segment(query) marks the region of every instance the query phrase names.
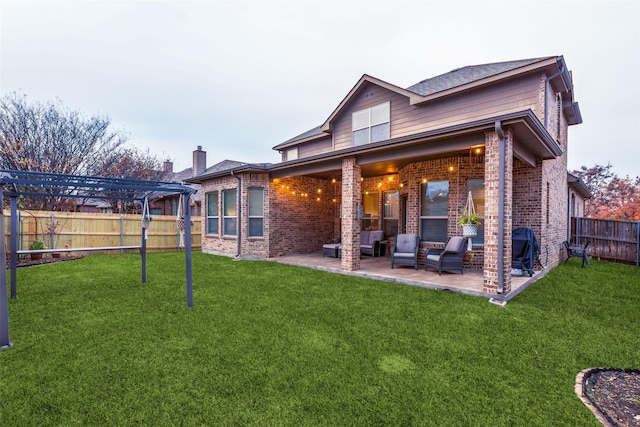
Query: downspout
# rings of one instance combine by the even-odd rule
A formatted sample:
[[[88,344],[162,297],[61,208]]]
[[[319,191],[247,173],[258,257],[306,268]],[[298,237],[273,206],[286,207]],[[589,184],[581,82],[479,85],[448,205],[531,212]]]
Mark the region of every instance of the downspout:
[[[242,180],[240,176],[235,175],[233,170],[231,170],[231,176],[238,180],[237,201],[237,252],[235,256],[236,258],[240,257],[241,251],[241,239],[242,237],[241,232],[242,228],[241,223],[241,200],[242,184]]]
[[[549,89],[549,82],[553,79],[559,76],[564,73],[564,65],[562,65],[559,71],[555,74],[549,77],[545,80],[544,103],[544,126],[546,130],[548,127],[548,99],[547,97]]]
[[[505,145],[504,134],[501,126],[501,122],[497,121],[495,124],[495,130],[499,138],[499,187],[498,210],[498,252],[497,256],[498,260],[498,294],[503,294],[504,290],[504,215],[505,217],[504,209],[505,169]]]

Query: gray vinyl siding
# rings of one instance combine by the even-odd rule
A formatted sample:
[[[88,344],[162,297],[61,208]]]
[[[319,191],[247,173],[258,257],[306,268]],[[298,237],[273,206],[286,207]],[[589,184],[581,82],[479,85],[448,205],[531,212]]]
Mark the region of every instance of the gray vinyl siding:
[[[531,109],[535,113],[539,115],[539,103],[540,75],[531,75],[482,89],[478,89],[427,103],[422,106],[409,105],[409,99],[399,94],[371,84],[365,84],[349,105],[336,119],[332,125],[336,150],[351,147],[351,113],[356,111],[390,101],[391,107],[390,137],[394,138],[446,127],[513,112]],[[301,146],[300,157],[304,156]]]
[[[327,137],[320,140],[311,141],[307,143],[303,144],[299,146],[298,154],[299,158],[306,157],[327,152],[332,151],[332,144],[331,137]]]

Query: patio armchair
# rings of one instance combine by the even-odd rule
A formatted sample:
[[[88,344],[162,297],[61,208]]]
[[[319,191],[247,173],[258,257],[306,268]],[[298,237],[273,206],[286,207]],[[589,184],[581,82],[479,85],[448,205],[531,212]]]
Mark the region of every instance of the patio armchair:
[[[417,236],[412,234],[397,234],[395,241],[395,245],[391,246],[390,250],[391,262],[391,267],[392,269],[397,265],[406,265],[413,266],[417,271],[418,263],[418,250],[419,242]]]
[[[380,253],[379,243],[383,239],[384,233],[382,230],[376,230],[374,231],[362,231],[360,238],[360,249],[361,255],[369,255],[373,257]]]
[[[564,245],[566,249],[567,253],[567,257],[565,260],[564,264],[566,264],[568,260],[572,257],[582,258],[582,267],[584,267],[586,262],[588,266],[590,263],[588,255],[588,248],[590,245],[590,241],[587,241],[584,246],[575,245],[571,245],[568,241],[564,241]]]
[[[443,249],[430,248],[426,250],[425,259],[425,271],[428,271],[428,268],[432,268],[437,269],[440,275],[443,271],[452,272],[458,272],[463,273],[463,260],[468,244],[468,238],[460,236],[454,236],[449,239]]]

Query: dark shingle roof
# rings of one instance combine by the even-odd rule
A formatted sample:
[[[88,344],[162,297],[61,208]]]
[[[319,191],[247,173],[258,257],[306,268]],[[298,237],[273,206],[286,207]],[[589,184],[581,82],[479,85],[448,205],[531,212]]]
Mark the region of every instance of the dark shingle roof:
[[[422,96],[426,96],[473,82],[502,73],[526,66],[538,62],[551,58],[549,57],[545,57],[486,64],[462,67],[432,78],[426,79],[407,88],[408,91],[418,94]]]
[[[295,141],[302,140],[309,137],[318,135],[323,133],[321,129],[321,125],[307,131],[288,140],[278,145],[282,145]]]
[[[248,163],[231,160],[226,159],[206,169],[201,175],[237,168],[237,167],[246,165]]]

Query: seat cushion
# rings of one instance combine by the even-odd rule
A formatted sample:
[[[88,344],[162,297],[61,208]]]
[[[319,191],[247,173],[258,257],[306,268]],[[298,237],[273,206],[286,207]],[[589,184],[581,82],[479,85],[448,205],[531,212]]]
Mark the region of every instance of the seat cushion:
[[[427,255],[426,259],[429,260],[439,262],[440,260],[440,255]]]
[[[412,258],[414,257],[414,253],[413,252],[409,253],[401,253],[396,252],[393,256],[396,258]]]

